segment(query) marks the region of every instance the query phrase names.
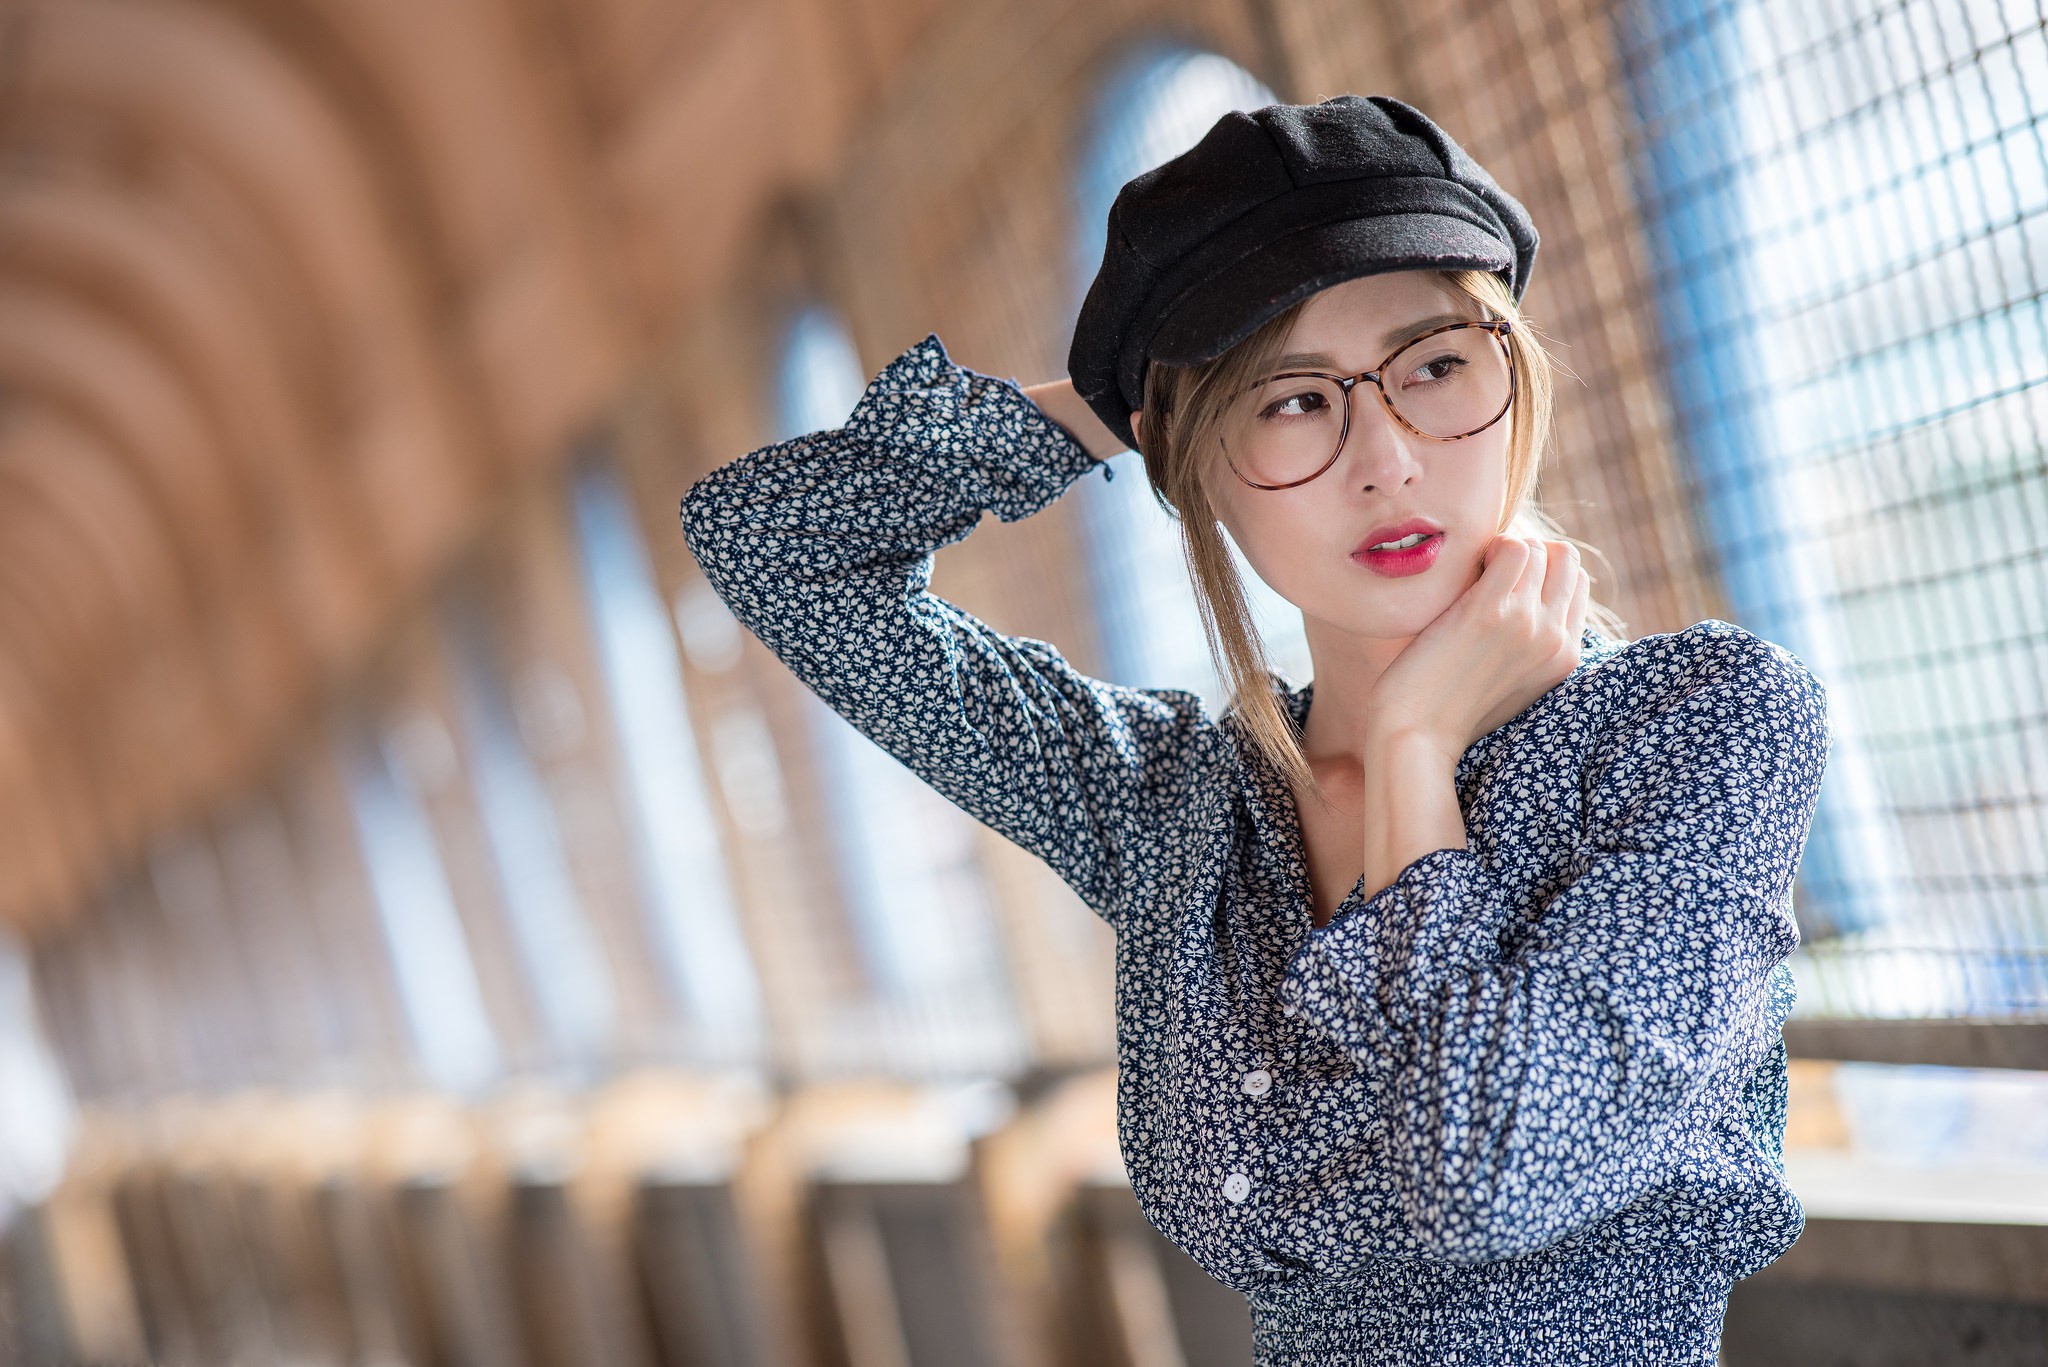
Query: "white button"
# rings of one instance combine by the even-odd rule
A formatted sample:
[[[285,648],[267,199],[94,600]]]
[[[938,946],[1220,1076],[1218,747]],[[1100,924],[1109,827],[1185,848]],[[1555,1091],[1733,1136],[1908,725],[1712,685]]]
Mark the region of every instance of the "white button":
[[[1239,1171],[1229,1175],[1223,1183],[1223,1194],[1232,1203],[1242,1203],[1249,1195],[1251,1185],[1249,1177]]]
[[[1247,1095],[1254,1097],[1264,1096],[1270,1089],[1273,1081],[1271,1073],[1267,1069],[1259,1068],[1246,1073],[1242,1079],[1242,1088]]]

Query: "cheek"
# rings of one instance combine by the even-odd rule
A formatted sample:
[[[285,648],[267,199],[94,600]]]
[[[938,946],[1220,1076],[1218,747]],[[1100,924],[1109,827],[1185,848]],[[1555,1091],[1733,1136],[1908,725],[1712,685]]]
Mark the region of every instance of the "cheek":
[[[1225,526],[1253,568],[1267,584],[1299,606],[1332,578],[1332,556],[1340,553],[1344,528],[1333,519],[1332,505],[1326,500],[1292,497],[1281,491],[1265,494],[1256,504],[1239,504],[1225,517]]]
[[[1470,528],[1491,527],[1498,521],[1508,485],[1507,468],[1508,449],[1505,440],[1494,440],[1469,450],[1461,451],[1441,468],[1444,482],[1452,486],[1446,490],[1446,512],[1453,512]]]

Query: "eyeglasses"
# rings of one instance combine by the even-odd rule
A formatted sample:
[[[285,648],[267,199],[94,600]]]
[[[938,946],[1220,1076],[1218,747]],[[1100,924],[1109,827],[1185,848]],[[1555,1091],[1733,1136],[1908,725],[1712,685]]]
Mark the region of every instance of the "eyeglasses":
[[[1272,375],[1249,387],[1227,417],[1224,440],[1225,457],[1238,477],[1256,489],[1289,489],[1317,478],[1335,464],[1350,429],[1352,392],[1361,381],[1372,380],[1390,414],[1410,432],[1436,441],[1458,440],[1489,428],[1509,411],[1514,395],[1515,362],[1507,341],[1512,319],[1460,322],[1436,328],[1404,344],[1373,370],[1347,376],[1311,371],[1291,371]]]

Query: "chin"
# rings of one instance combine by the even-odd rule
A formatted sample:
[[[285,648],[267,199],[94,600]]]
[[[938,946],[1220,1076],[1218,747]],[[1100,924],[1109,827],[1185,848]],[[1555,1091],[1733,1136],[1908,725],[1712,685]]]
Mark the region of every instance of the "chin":
[[[1414,637],[1436,614],[1418,614],[1412,611],[1390,612],[1361,612],[1357,603],[1342,605],[1333,605],[1333,610],[1322,613],[1310,613],[1329,629],[1355,638],[1371,640],[1401,640]]]

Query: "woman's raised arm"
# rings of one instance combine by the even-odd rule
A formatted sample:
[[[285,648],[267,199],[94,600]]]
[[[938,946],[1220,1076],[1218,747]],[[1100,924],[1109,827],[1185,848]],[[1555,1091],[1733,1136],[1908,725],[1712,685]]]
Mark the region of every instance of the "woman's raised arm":
[[[889,364],[872,382],[844,426],[780,442],[736,459],[699,480],[681,502],[683,533],[710,583],[743,624],[842,716],[961,808],[1045,860],[1099,914],[1115,923],[1122,907],[1121,860],[1128,834],[1154,827],[1190,799],[1197,733],[1210,722],[1191,691],[1119,687],[1081,674],[1048,642],[1004,634],[928,590],[935,550],[967,536],[986,510],[1012,522],[1042,509],[1099,462],[1015,384],[956,366],[932,335]]]

